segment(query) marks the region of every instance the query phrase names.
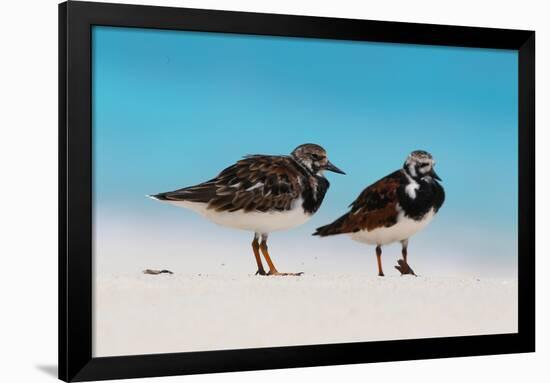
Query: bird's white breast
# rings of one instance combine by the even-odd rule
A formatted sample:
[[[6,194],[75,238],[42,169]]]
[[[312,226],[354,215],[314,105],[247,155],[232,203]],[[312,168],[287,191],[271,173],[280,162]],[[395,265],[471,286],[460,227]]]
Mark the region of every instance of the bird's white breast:
[[[398,205],[398,212],[397,223],[390,227],[383,227],[374,229],[369,231],[364,230],[351,234],[351,238],[356,241],[374,245],[383,245],[407,239],[422,229],[429,224],[435,214],[433,208],[420,220],[414,220],[406,216]]]
[[[298,199],[293,204],[291,210],[285,211],[279,211],[261,212],[257,211],[251,212],[245,212],[241,210],[233,212],[226,212],[228,211],[219,212],[212,209],[207,209],[207,204],[194,202],[182,201],[167,201],[168,203],[195,211],[209,220],[219,225],[233,228],[261,233],[270,233],[276,231],[289,229],[303,224],[309,220],[312,215],[305,213],[302,207],[302,199]]]

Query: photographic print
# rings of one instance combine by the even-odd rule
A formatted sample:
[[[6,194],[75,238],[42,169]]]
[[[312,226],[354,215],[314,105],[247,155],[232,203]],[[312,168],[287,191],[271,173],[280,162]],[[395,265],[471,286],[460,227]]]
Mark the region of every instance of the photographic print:
[[[95,25],[91,28],[92,150],[93,357],[343,343],[518,333],[518,50],[512,50],[116,27]]]

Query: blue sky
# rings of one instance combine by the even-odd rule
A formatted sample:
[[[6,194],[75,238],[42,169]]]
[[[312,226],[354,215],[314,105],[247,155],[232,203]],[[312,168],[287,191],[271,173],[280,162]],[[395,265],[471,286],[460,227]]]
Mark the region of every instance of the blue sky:
[[[300,143],[313,142],[325,147],[332,162],[345,171],[346,176],[328,173],[331,186],[321,210],[298,234],[305,235],[342,214],[363,188],[401,166],[407,154],[418,148],[433,153],[448,198],[426,239],[453,235],[458,229],[475,233],[478,246],[486,250],[499,241],[500,257],[515,257],[517,209],[517,55],[515,51],[291,38],[103,27],[93,27],[93,113],[94,195],[97,211],[108,212],[100,218],[129,217],[137,226],[175,222],[181,225],[202,225],[202,218],[192,213],[146,199],[144,195],[188,186],[210,178],[242,156],[255,153],[287,154]],[[214,226],[196,226],[215,231]]]

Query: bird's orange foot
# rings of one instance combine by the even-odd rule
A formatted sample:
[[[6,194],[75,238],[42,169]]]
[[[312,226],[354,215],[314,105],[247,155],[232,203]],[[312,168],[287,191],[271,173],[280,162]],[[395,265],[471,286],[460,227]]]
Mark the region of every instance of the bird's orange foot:
[[[259,275],[264,276],[268,274],[264,271],[266,270],[260,269],[255,273],[255,275]]]
[[[412,275],[417,276],[409,265],[403,259],[399,259],[398,261],[398,265],[397,266],[393,266],[402,274],[400,275]]]
[[[272,271],[270,270],[267,275],[272,276],[300,276],[304,274],[303,272],[293,273],[283,273],[276,271]]]

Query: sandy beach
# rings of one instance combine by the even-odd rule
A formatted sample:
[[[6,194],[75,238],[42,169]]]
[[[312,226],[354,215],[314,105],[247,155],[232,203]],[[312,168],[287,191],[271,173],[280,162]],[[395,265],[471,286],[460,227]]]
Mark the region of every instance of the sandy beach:
[[[309,274],[299,277],[265,277],[235,273],[203,274],[180,274],[175,270],[175,274],[146,275],[140,272],[103,274],[97,277],[94,293],[94,356],[106,356],[296,345],[504,333],[517,332],[517,282],[514,278],[448,277],[417,277],[392,275],[381,278],[365,273],[329,273]]]

